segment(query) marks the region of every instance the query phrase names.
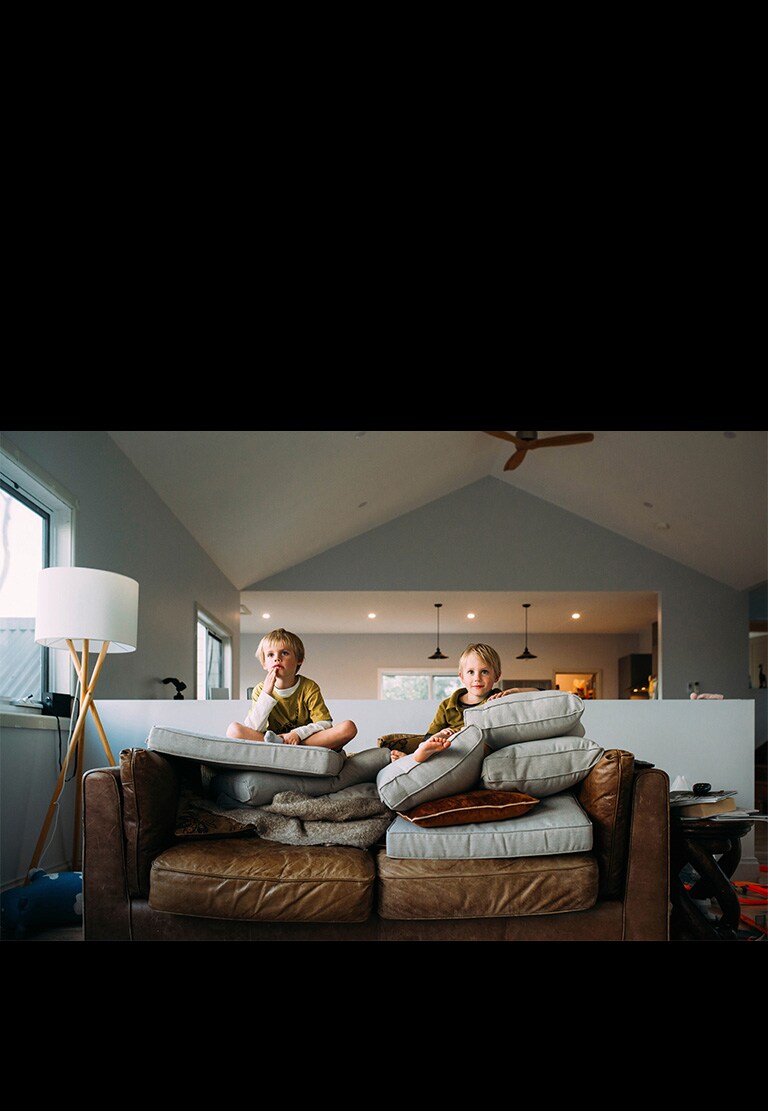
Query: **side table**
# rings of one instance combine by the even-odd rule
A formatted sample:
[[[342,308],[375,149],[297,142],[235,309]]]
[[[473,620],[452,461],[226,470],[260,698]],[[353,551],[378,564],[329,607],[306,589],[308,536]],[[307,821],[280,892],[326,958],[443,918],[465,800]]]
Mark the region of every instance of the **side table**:
[[[741,913],[738,897],[730,880],[741,859],[741,839],[754,827],[754,822],[746,819],[720,820],[704,819],[688,821],[677,818],[672,813],[670,846],[671,866],[671,935],[674,940],[738,940],[737,932]],[[708,919],[693,900],[715,898],[722,912],[718,921]],[[690,864],[700,877],[689,892],[680,877],[680,871]]]

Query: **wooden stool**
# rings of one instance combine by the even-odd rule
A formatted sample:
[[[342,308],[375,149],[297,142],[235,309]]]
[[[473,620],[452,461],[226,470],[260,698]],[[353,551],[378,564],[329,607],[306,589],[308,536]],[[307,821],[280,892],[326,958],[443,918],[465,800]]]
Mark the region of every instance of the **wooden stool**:
[[[676,820],[673,815],[671,826],[671,898],[672,904],[671,933],[674,940],[738,940],[737,932],[741,914],[739,899],[730,880],[741,859],[741,840],[753,827],[754,821],[741,819],[723,820],[702,819],[695,821]],[[693,900],[715,898],[722,912],[719,921],[709,920]],[[692,865],[700,878],[688,892],[680,878],[680,872],[687,865]]]

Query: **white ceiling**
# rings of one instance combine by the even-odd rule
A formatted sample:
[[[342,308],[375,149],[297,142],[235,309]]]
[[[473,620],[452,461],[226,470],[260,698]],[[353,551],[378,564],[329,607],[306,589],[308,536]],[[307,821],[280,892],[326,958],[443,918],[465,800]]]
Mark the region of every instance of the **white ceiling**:
[[[219,568],[240,590],[490,474],[736,589],[749,589],[768,579],[768,431],[596,431],[593,443],[531,450],[519,468],[505,473],[503,468],[514,447],[478,431],[116,431],[108,433]],[[620,596],[631,630],[616,627],[616,598],[610,595],[490,595],[414,593],[285,595],[270,591],[270,608],[264,611],[261,598],[248,591],[242,599],[254,616],[242,618],[241,632],[261,632],[278,624],[307,631],[423,632],[436,629],[435,602],[441,602],[440,631],[472,633],[464,614],[472,607],[487,633],[523,628],[522,600],[531,602],[528,626],[541,632],[576,631],[570,615],[576,601],[585,614],[578,632],[634,631],[647,626],[649,608],[655,612],[655,595]],[[370,609],[383,615],[374,622],[366,617]],[[567,433],[539,432],[539,439]],[[597,627],[587,628],[587,610]],[[266,625],[261,612],[273,614]],[[626,603],[639,607],[630,615]]]

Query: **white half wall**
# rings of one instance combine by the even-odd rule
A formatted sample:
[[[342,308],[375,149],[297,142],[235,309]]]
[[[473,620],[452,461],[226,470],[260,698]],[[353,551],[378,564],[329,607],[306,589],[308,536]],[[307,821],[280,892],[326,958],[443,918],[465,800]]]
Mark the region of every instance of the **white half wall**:
[[[738,790],[737,804],[750,807],[754,806],[754,703],[749,700],[699,700],[599,700],[586,702],[582,721],[587,735],[606,748],[623,748],[667,771],[671,783],[679,774],[691,781],[708,781],[715,787]],[[215,701],[99,700],[99,713],[115,758],[122,748],[143,746],[154,724],[224,736],[230,720],[243,720],[250,704],[247,700]],[[440,702],[436,701],[327,700],[334,721],[352,719],[358,727],[358,736],[346,748],[351,752],[376,746],[379,737],[392,732],[425,733]],[[86,731],[90,766],[104,766],[103,750],[90,717]]]

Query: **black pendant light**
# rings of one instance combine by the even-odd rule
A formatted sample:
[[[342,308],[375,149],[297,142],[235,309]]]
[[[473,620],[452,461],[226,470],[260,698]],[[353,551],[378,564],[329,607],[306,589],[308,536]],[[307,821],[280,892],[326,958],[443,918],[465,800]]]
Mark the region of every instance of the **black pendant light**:
[[[439,611],[443,603],[435,603],[435,607],[437,610],[437,647],[435,653],[428,657],[430,659],[437,659],[441,660],[449,658],[441,652],[439,644]]]
[[[529,652],[527,643],[528,625],[528,608],[530,607],[530,603],[522,603],[525,613],[525,647],[524,652],[516,657],[518,659],[536,659],[537,656]]]

